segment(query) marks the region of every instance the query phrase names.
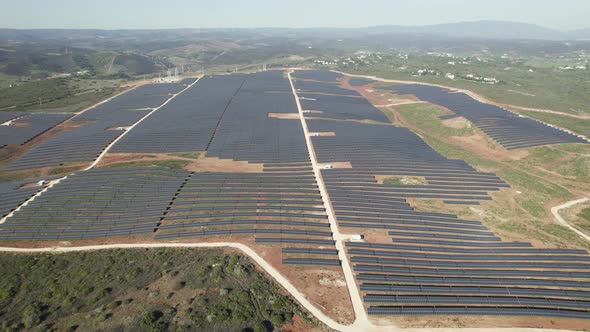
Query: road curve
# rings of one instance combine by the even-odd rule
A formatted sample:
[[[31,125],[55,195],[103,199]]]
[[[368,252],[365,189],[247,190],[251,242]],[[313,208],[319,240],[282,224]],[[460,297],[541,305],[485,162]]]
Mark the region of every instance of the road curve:
[[[561,209],[568,208],[572,206],[586,202],[590,200],[587,196],[583,198],[567,202],[563,204],[551,208],[551,211],[557,221],[562,225],[570,229],[579,235],[586,240],[590,242],[590,236],[571,225],[560,216],[559,212]]]
[[[229,247],[237,249],[252,259],[267,273],[286,290],[308,311],[317,319],[333,330],[347,332],[389,332],[393,331],[408,332],[449,332],[453,331],[470,332],[558,332],[564,332],[570,330],[541,329],[531,328],[421,328],[400,329],[391,325],[377,325],[360,327],[355,325],[343,325],[333,320],[316,307],[301,293],[283,275],[248,246],[240,243],[222,242],[214,243],[148,243],[116,244],[64,247],[25,248],[7,247],[0,247],[0,253],[52,253],[56,254],[102,250],[123,249],[168,248],[222,248]]]

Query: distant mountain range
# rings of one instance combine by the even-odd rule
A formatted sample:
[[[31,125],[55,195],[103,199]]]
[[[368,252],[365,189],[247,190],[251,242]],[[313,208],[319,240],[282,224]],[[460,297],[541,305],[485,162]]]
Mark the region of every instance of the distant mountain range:
[[[503,21],[490,21],[475,21],[419,26],[386,25],[357,28],[252,28],[234,28],[196,29],[192,28],[180,29],[126,30],[70,29],[0,29],[0,41],[11,40],[23,41],[57,39],[68,38],[72,39],[97,38],[143,38],[162,39],[189,38],[220,35],[245,36],[260,33],[278,36],[283,35],[290,35],[322,37],[332,36],[347,37],[357,37],[365,35],[403,35],[438,36],[448,38],[515,40],[521,39],[530,40],[590,40],[590,28],[566,31],[553,29],[533,24]]]
[[[391,25],[368,27],[369,31],[373,33],[417,34],[432,35],[437,35],[455,38],[475,38],[498,39],[526,39],[549,40],[590,40],[590,29],[584,29],[564,31],[548,28],[533,24],[503,21],[473,21],[471,22],[463,22],[421,26],[401,26]]]

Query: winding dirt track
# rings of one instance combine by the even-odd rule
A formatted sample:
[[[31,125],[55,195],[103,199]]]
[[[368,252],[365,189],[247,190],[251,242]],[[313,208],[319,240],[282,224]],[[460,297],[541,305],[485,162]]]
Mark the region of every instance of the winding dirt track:
[[[555,218],[561,225],[570,229],[579,235],[586,240],[590,242],[590,236],[571,225],[560,216],[559,211],[562,209],[568,208],[572,206],[586,202],[590,200],[587,196],[583,198],[567,202],[563,204],[551,208],[551,211]]]

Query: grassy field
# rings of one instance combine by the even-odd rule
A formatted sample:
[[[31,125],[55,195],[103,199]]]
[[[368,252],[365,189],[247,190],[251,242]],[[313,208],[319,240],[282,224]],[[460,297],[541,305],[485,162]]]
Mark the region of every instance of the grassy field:
[[[493,172],[511,185],[511,189],[495,194],[493,200],[482,204],[482,210],[465,208],[457,213],[464,213],[466,217],[478,216],[483,219],[487,226],[503,232],[502,235],[534,240],[540,243],[564,247],[573,246],[589,248],[590,246],[566,228],[555,224],[549,211],[549,207],[574,198],[586,191],[590,186],[590,146],[579,144],[569,144],[539,147],[528,149],[528,154],[518,158],[492,156],[500,147],[487,138],[488,144],[479,151],[469,150],[446,129],[428,104],[399,105],[396,110],[407,123],[418,128],[418,132],[429,145],[447,158],[464,160],[480,171]]]
[[[420,185],[427,184],[427,180],[423,177],[411,176],[394,176],[392,177],[388,177],[384,179],[383,180],[383,184],[398,185]]]
[[[516,110],[516,112],[544,122],[556,125],[563,128],[568,129],[572,131],[583,135],[590,138],[590,120],[578,119],[570,117],[559,115],[554,114],[537,112],[525,111]]]
[[[313,324],[294,302],[282,294],[274,283],[265,278],[248,260],[238,254],[225,254],[220,250],[152,249],[131,249],[62,254],[25,255],[7,254],[0,255],[0,326],[3,331],[25,330],[46,331],[270,331],[290,322],[295,315],[302,316],[309,324]]]
[[[464,122],[461,126],[452,127],[444,125],[439,116],[446,114],[439,106],[419,103],[420,104],[410,104],[397,106],[396,109],[402,110],[405,118],[413,123],[420,123],[423,130],[430,132],[435,132],[442,137],[457,136],[470,136],[475,132],[471,125],[471,123],[464,120]]]

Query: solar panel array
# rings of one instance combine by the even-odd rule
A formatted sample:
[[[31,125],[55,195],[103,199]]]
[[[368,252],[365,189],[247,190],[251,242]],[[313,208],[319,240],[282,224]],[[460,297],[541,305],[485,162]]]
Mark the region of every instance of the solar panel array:
[[[209,76],[202,78],[194,85],[146,119],[113,146],[112,152],[135,153],[154,153],[200,151],[206,150],[221,116],[244,81],[243,75],[229,75],[225,76]]]
[[[326,82],[337,82],[337,80],[343,77],[343,75],[335,72],[324,70],[299,70],[295,71],[292,77],[296,79],[300,79],[317,81]]]
[[[114,140],[124,132],[120,127],[126,127],[132,125],[148,113],[151,109],[159,106],[171,97],[171,93],[180,91],[185,85],[179,84],[151,84],[141,86],[81,114],[74,119],[82,122],[79,127],[69,130],[62,131],[33,147],[26,153],[8,165],[6,170],[18,170],[45,167],[58,166],[68,162],[74,162],[91,161],[97,158],[104,149]]]
[[[340,87],[338,82],[322,82],[307,80],[296,79],[293,81],[297,92],[305,93],[322,94],[336,95],[345,96],[361,96],[358,92]]]
[[[321,112],[307,113],[305,117],[310,117],[327,118],[345,120],[370,120],[387,123],[389,122],[387,116],[376,108],[364,98],[334,95],[299,93],[300,101],[301,105],[304,110],[317,111]]]
[[[410,198],[439,199],[448,204],[475,204],[490,199],[488,193],[509,186],[493,173],[478,172],[463,161],[448,159],[437,153],[410,130],[386,124],[387,118],[362,98],[336,85],[340,74],[323,71],[297,71],[301,101],[321,110],[327,119],[306,119],[311,132],[329,132],[335,135],[311,137],[319,163],[350,163],[350,168],[339,167],[321,170],[339,226],[350,229],[380,229],[392,238],[390,243],[348,242],[346,248],[370,315],[511,315],[590,318],[590,258],[584,250],[535,248],[528,242],[505,242],[476,220],[467,220],[448,213],[416,211],[405,199]],[[194,172],[153,167],[123,168],[102,168],[74,173],[53,186],[0,225],[0,240],[78,240],[118,236],[151,235],[157,240],[168,241],[214,237],[235,238],[280,248],[284,265],[338,267],[340,263],[321,195],[315,179],[291,87],[281,71],[205,78],[135,128],[113,150],[121,152],[165,152],[206,150],[207,156],[263,164],[263,170],[255,173],[229,172]],[[152,108],[185,86],[179,85],[153,85],[117,98],[77,117],[87,122],[77,129],[60,133],[34,148],[15,164],[24,168],[74,160],[90,160],[122,132],[111,128],[132,125]],[[44,187],[30,185],[34,180],[0,184],[0,214],[5,215]],[[388,177],[421,179],[418,184],[388,184],[381,180]],[[361,122],[357,120],[373,120],[384,124]]]
[[[231,75],[240,85],[227,104],[207,150],[207,156],[264,164],[263,172],[256,173],[235,173],[229,172],[193,173],[182,187],[158,229],[154,238],[171,240],[192,237],[229,236],[244,236],[260,244],[282,246],[283,264],[340,266],[327,217],[312,169],[304,136],[289,82],[279,70],[248,75]],[[270,117],[269,113],[276,115],[297,115],[293,118]]]
[[[77,240],[152,233],[181,185],[191,172],[185,171],[146,167],[142,168],[112,168],[94,169],[73,174],[52,187],[18,211],[3,224],[0,224],[0,240]]]
[[[306,70],[302,71],[296,71],[291,75],[295,78],[293,82],[297,92],[301,106],[304,111],[311,111],[305,115],[309,118],[326,118],[344,120],[370,120],[387,123],[389,122],[387,117],[364,98],[361,97],[359,93],[353,90],[342,88],[338,80],[342,75],[334,72],[317,70]]]
[[[478,172],[463,161],[447,159],[428,146],[423,140],[408,129],[391,126],[344,121],[316,120],[308,120],[308,128],[314,132],[334,132],[336,136],[316,136],[312,138],[319,163],[350,162],[353,168],[338,168],[321,171],[332,201],[347,211],[338,216],[340,221],[355,222],[368,222],[363,219],[374,219],[388,217],[391,213],[409,215],[422,220],[426,218],[449,218],[449,216],[435,213],[420,214],[415,212],[404,202],[404,198],[421,198],[451,200],[459,200],[472,203],[482,200],[489,200],[488,192],[509,186],[494,174]],[[375,176],[390,177],[417,177],[426,181],[422,184],[380,184]],[[354,205],[346,205],[350,201],[358,203],[367,202],[371,207],[351,209]],[[380,204],[387,206],[372,206]]]
[[[0,184],[0,219],[7,215],[35,194],[44,188],[43,184],[39,184],[38,182],[45,180],[53,179],[53,177],[46,177],[42,178],[36,178],[19,181],[4,182]]]
[[[442,242],[435,246],[425,246],[416,241],[423,238],[420,233],[413,233],[409,242],[401,242],[394,238],[392,244],[364,243],[346,243],[361,289],[365,294],[364,299],[369,307],[369,314],[384,315],[427,315],[440,314],[469,315],[505,315],[548,316],[590,319],[590,257],[584,250],[552,249],[537,249],[526,243],[515,243],[513,247],[499,239],[488,242],[487,250],[477,247],[477,240],[464,240],[446,244]]]
[[[309,165],[310,160],[304,137],[304,133],[298,116],[298,112],[289,82],[280,71],[272,71],[249,75],[244,75],[244,84],[234,96],[223,117],[209,147],[207,155],[213,157],[269,164],[276,163],[280,166],[291,163],[301,163]],[[269,112],[278,115],[286,114],[295,115],[293,119],[270,117]]]
[[[72,116],[71,114],[55,113],[30,113],[17,118],[11,125],[6,125],[0,126],[0,148],[9,145],[21,145],[26,143],[64,121]]]
[[[193,237],[245,235],[252,236],[260,243],[280,243],[284,240],[304,251],[283,251],[284,264],[303,264],[304,259],[317,259],[317,255],[330,255],[337,261],[337,254],[322,200],[312,172],[301,172],[296,174],[290,173],[193,173],[182,187],[158,229],[155,239],[177,239]],[[330,246],[332,250],[319,253],[314,250],[319,250],[317,245],[307,243],[308,240],[318,240],[325,245]],[[320,264],[321,260],[308,264]],[[290,261],[291,257],[299,260]]]
[[[357,230],[380,229],[392,238],[390,243],[364,242],[347,242],[345,246],[370,315],[497,315],[544,316],[590,319],[590,258],[584,250],[535,248],[528,242],[505,242],[477,220],[466,220],[447,213],[416,211],[405,199],[410,198],[440,199],[449,204],[476,204],[480,201],[490,199],[488,193],[509,186],[493,173],[478,172],[463,161],[447,159],[435,151],[408,129],[385,125],[343,121],[311,119],[306,121],[311,132],[333,132],[333,136],[311,136],[319,163],[350,162],[351,168],[337,167],[321,171],[339,227],[344,228],[343,233],[353,233]],[[388,177],[422,179],[414,183],[387,184],[381,181]]]
[[[394,85],[386,88],[401,94],[411,94],[422,100],[445,107],[455,113],[468,119],[506,149],[513,149],[530,147],[549,144],[570,143],[587,143],[584,139],[556,128],[550,127],[540,122],[525,117],[521,117],[497,106],[480,102],[463,93],[453,92],[444,88],[415,84]]]

